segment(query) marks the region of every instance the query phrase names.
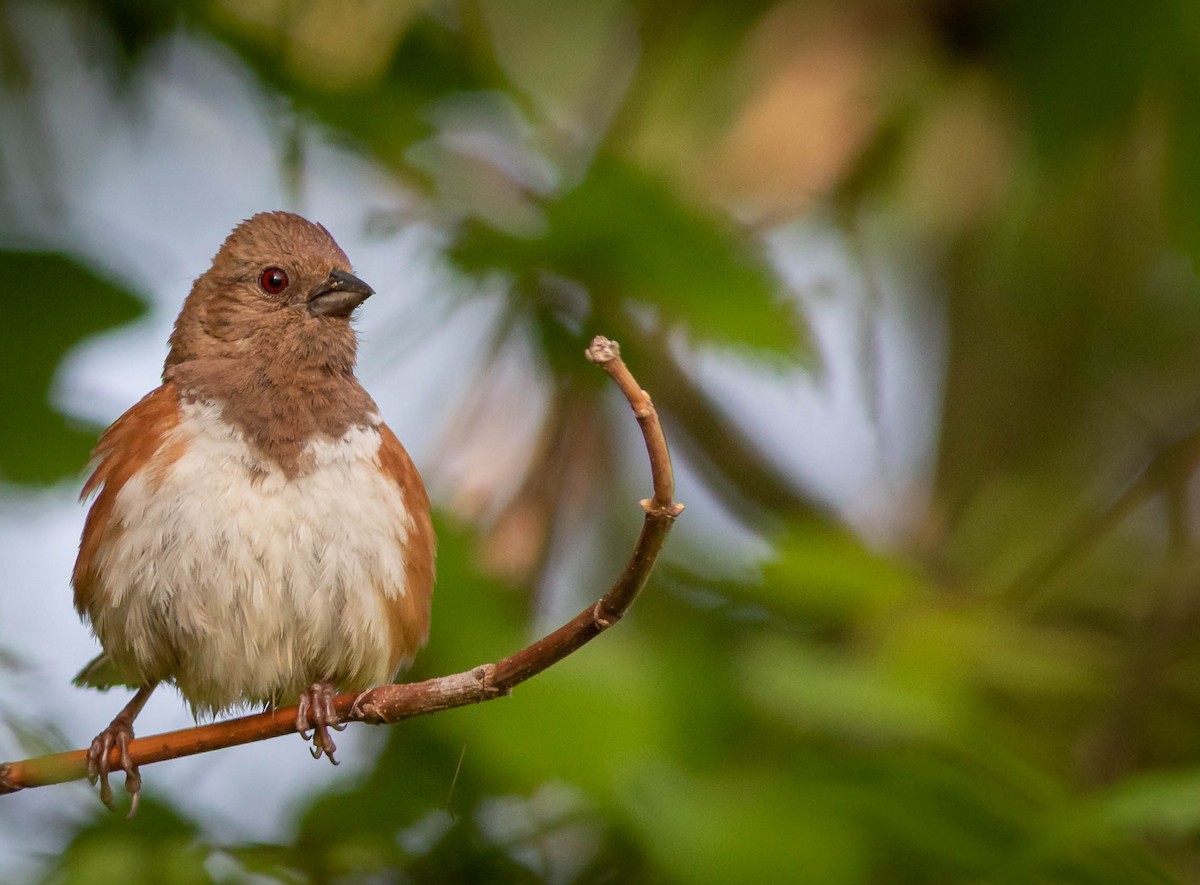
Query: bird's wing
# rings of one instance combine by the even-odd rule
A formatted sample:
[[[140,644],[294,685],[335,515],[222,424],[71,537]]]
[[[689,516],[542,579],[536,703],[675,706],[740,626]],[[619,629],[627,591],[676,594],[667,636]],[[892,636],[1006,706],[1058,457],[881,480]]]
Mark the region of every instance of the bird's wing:
[[[99,591],[98,568],[99,555],[107,539],[120,528],[113,519],[114,503],[123,486],[158,453],[180,420],[179,400],[174,386],[168,383],[154,390],[126,412],[103,433],[92,455],[93,471],[83,488],[81,500],[96,492],[96,497],[87,516],[72,577],[76,610],[84,615],[95,602],[95,595]],[[156,459],[163,470],[183,454],[184,446],[177,441],[171,445],[179,449]]]
[[[72,680],[72,684],[78,687],[88,687],[106,691],[115,687],[122,686],[136,689],[142,686],[143,682],[121,671],[106,653],[101,653],[84,667]]]
[[[399,486],[409,518],[406,537],[396,539],[405,550],[405,585],[402,593],[397,593],[395,588],[378,588],[384,597],[392,641],[392,670],[409,662],[428,638],[430,611],[435,569],[436,539],[431,519],[429,498],[417,469],[399,440],[386,424],[380,424],[381,439],[378,457],[381,472]]]

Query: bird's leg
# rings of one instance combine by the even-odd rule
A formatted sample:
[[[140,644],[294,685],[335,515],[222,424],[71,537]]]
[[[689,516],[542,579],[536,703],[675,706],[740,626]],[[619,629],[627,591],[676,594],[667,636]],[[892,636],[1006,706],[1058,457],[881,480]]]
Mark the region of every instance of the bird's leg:
[[[296,724],[296,730],[304,740],[312,739],[313,745],[310,751],[317,760],[323,755],[327,756],[333,765],[339,764],[334,757],[337,748],[330,733],[330,729],[341,731],[346,725],[341,724],[333,703],[336,691],[331,683],[314,683],[300,695]],[[307,733],[310,727],[313,734]]]
[[[116,811],[109,779],[111,750],[115,747],[119,750],[121,766],[125,773],[125,788],[131,797],[131,805],[127,816],[132,819],[138,807],[141,784],[140,774],[129,753],[129,743],[134,736],[133,723],[158,683],[151,683],[141,687],[127,705],[114,719],[92,742],[87,754],[87,773],[93,784],[99,777],[100,785],[100,800],[112,811]]]

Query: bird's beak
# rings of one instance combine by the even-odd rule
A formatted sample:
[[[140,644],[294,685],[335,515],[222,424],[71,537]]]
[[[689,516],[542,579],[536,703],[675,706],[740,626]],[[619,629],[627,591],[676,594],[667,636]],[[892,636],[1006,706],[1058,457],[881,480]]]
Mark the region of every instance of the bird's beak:
[[[334,268],[325,280],[316,286],[308,295],[307,304],[309,312],[314,315],[348,317],[359,304],[374,294],[374,290],[362,280],[350,273]]]

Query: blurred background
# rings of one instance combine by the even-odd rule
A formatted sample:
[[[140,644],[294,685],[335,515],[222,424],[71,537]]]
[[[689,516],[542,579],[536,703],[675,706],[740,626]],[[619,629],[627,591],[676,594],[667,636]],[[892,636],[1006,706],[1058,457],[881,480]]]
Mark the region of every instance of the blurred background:
[[[433,633],[410,678],[452,673],[511,653],[595,599],[618,573],[637,533],[649,474],[629,408],[581,352],[594,333],[614,337],[663,416],[686,510],[644,595],[619,627],[501,701],[383,728],[346,731],[341,768],[317,764],[289,737],[148,768],[142,810],[132,823],[108,814],[81,783],[0,797],[0,880],[43,882],[1013,882],[1195,881],[1200,875],[1200,287],[1200,8],[1186,0],[740,2],[492,0],[0,0],[0,760],[84,746],[126,700],[69,686],[96,646],[73,612],[68,578],[85,510],[75,501],[90,448],[102,428],[156,384],[171,324],[187,291],[232,226],[256,211],[286,207],[327,225],[378,294],[360,311],[361,375],[434,491],[441,541]],[[141,735],[191,724],[179,698],[160,691],[138,724]]]

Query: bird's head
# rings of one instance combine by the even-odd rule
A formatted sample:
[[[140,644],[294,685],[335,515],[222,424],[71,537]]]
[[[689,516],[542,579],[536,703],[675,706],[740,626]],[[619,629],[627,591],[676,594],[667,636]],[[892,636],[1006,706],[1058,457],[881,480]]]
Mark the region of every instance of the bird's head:
[[[256,214],[234,229],[216,254],[209,269],[196,280],[176,324],[166,368],[168,376],[175,365],[196,360],[265,360],[353,367],[356,343],[349,316],[374,290],[351,272],[348,258],[325,228],[287,211]]]

